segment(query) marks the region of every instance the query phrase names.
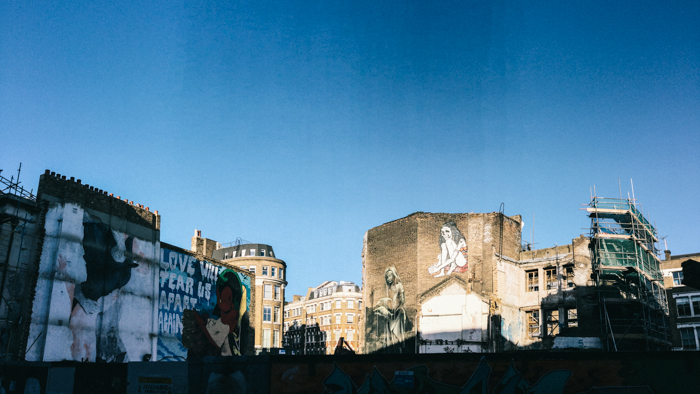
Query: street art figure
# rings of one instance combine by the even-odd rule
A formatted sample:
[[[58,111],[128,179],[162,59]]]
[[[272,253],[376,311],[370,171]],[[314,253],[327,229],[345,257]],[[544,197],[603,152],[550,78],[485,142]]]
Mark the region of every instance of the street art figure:
[[[74,360],[83,360],[113,362],[129,362],[125,346],[119,335],[119,323],[120,313],[119,290],[129,282],[132,269],[139,265],[132,259],[134,252],[134,238],[114,231],[99,219],[84,212],[83,219],[83,237],[82,242],[87,280],[76,285],[68,281],[66,285],[71,302],[71,311],[69,325],[74,338],[70,351]],[[68,262],[66,256],[58,255],[58,272],[66,275]],[[95,327],[95,341],[84,331],[89,327]]]
[[[188,348],[188,356],[198,357],[209,356],[228,356],[241,355],[240,340],[242,319],[247,310],[247,290],[236,272],[232,270],[226,269],[219,274],[216,284],[216,294],[217,300],[211,318],[207,312],[200,315],[197,311],[191,309],[183,311],[183,345]]]
[[[382,348],[388,348],[392,352],[394,346],[398,347],[399,353],[404,346],[404,337],[406,318],[406,313],[404,308],[405,300],[404,288],[394,266],[386,268],[384,275],[386,287],[387,296],[380,299],[374,307],[374,312],[378,321],[379,333],[382,343]]]
[[[439,240],[441,251],[437,258],[439,260],[428,268],[429,273],[435,277],[440,277],[446,275],[450,275],[454,272],[467,272],[468,267],[467,252],[467,247],[466,240],[457,227],[454,221],[447,221],[441,228]]]

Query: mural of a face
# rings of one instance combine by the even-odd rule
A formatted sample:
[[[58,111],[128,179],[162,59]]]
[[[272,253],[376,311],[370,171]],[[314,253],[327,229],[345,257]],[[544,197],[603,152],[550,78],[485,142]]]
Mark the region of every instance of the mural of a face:
[[[233,332],[238,326],[239,322],[241,298],[242,298],[241,285],[236,274],[232,271],[224,272],[225,276],[225,280],[220,277],[217,283],[217,306],[219,310],[219,314],[221,318],[221,322],[229,326],[229,332]]]
[[[392,270],[387,270],[385,274],[385,278],[386,282],[388,285],[392,285],[395,279],[395,277]]]
[[[448,221],[441,226],[439,239],[439,243],[441,251],[437,258],[437,262],[430,266],[428,269],[429,274],[436,278],[441,276],[450,275],[454,272],[467,272],[468,268],[467,261],[468,256],[466,240],[457,227],[455,221]]]
[[[242,283],[238,273],[229,269],[224,269],[219,275],[216,282],[216,305],[213,311],[206,312],[189,309],[183,312],[183,333],[182,337],[183,345],[188,348],[188,357],[217,356],[226,356],[241,355],[240,346],[241,324],[242,319],[247,310],[247,289]]]
[[[447,226],[443,226],[441,229],[441,234],[443,238],[447,240],[451,240],[452,238],[452,234],[451,229]]]

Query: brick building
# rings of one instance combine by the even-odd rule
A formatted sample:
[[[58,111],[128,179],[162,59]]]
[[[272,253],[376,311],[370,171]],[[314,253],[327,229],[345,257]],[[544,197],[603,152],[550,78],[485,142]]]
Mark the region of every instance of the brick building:
[[[492,213],[447,214],[418,212],[371,229],[365,234],[363,251],[364,327],[361,340],[367,353],[494,352],[527,349],[621,349],[638,350],[667,349],[670,345],[665,329],[666,310],[657,259],[646,243],[635,248],[641,236],[636,227],[613,228],[603,232],[604,215],[613,212],[620,223],[638,216],[633,203],[622,201],[618,210],[600,208],[601,201],[593,199],[589,213],[593,223],[590,237],[578,236],[570,244],[535,250],[525,250],[521,245],[521,217]],[[647,223],[642,228],[654,239],[655,230]],[[626,314],[646,315],[638,324]]]
[[[671,334],[671,339],[674,350],[700,350],[700,290],[683,284],[683,271],[682,264],[687,261],[694,261],[700,263],[700,253],[680,255],[673,256],[667,249],[665,259],[661,264],[662,270],[669,303]]]

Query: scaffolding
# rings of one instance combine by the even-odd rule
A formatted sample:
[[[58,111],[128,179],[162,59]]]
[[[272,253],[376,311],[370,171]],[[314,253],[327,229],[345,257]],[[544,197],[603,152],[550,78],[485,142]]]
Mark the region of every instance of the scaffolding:
[[[9,179],[1,175],[3,170],[0,170],[0,361],[11,361],[22,360],[24,356],[21,344],[24,324],[27,320],[29,287],[31,283],[30,277],[36,231],[36,196],[22,187],[19,180],[21,169],[21,164],[16,177],[12,175]]]
[[[599,301],[601,325],[601,338],[607,349],[612,351],[625,350],[667,350],[671,348],[668,315],[668,307],[658,254],[658,236],[655,228],[643,215],[635,199],[609,198],[593,196],[586,209],[591,219],[590,231],[593,267]]]

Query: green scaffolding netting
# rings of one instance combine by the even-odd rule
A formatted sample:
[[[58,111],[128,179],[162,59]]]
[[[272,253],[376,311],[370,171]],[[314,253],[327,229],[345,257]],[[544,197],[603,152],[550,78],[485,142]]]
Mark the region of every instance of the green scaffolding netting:
[[[595,249],[596,259],[596,263],[600,266],[631,267],[636,267],[656,280],[662,279],[657,259],[650,253],[632,240],[620,239],[597,239],[598,244]]]

